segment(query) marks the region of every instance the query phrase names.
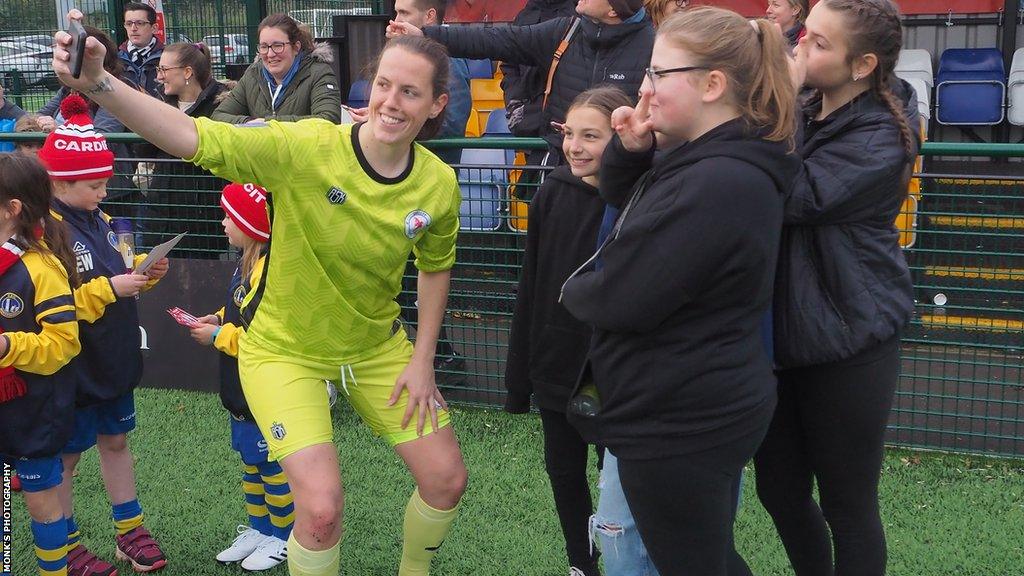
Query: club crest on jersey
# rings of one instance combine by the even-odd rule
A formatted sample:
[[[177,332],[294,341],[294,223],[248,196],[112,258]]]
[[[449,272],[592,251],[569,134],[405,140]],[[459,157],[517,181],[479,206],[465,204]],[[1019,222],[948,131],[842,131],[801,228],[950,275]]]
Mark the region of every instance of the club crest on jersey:
[[[338,187],[335,186],[330,188],[326,195],[326,197],[330,203],[336,205],[340,205],[344,203],[347,198],[347,194]]]
[[[119,249],[117,236],[113,231],[109,231],[107,235],[108,242],[115,250]]]
[[[246,293],[245,287],[240,285],[233,293],[233,301],[236,306],[241,307],[243,303]]]
[[[18,295],[11,292],[9,292],[0,297],[0,315],[6,318],[13,318],[21,314],[24,309],[24,302]]]
[[[275,422],[271,427],[270,431],[273,438],[279,441],[283,439],[286,435],[286,431],[284,427],[281,423]]]
[[[412,210],[405,218],[405,233],[407,237],[411,239],[415,237],[420,231],[424,230],[430,226],[432,221],[430,215],[422,210]]]

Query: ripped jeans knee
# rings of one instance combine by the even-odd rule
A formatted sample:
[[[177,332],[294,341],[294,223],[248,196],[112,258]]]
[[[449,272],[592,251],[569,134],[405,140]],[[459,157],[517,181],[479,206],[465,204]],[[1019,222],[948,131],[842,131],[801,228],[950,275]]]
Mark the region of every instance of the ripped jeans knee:
[[[605,567],[605,576],[659,576],[650,558],[637,530],[619,481],[617,460],[610,452],[606,451],[599,484],[600,493],[597,511],[590,519],[589,533],[592,547],[596,540],[600,547]]]

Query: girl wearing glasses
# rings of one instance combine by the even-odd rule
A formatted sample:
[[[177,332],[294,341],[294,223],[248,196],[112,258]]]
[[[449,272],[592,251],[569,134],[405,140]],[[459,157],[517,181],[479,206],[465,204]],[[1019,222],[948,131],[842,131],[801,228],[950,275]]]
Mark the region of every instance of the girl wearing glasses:
[[[176,219],[187,221],[188,234],[175,249],[186,251],[188,258],[219,258],[227,249],[220,227],[216,223],[220,210],[218,203],[220,191],[227,182],[213,177],[209,172],[188,164],[168,162],[156,162],[149,180],[146,201],[141,207],[146,234],[144,244],[151,247],[167,240],[182,231],[183,225],[172,221]],[[213,78],[209,48],[203,44],[175,43],[166,47],[161,55],[156,78],[163,85],[164,101],[194,118],[209,117],[228,94],[228,87]],[[155,146],[147,143],[140,146],[140,156],[170,160],[170,156]]]
[[[448,56],[441,44],[422,38],[391,39],[373,69],[368,122],[341,126],[318,118],[243,128],[202,118],[193,119],[174,108],[134,91],[102,70],[103,46],[89,40],[80,79],[71,78],[68,66],[70,35],[61,31],[55,36],[54,67],[61,81],[91,94],[135,131],[170,154],[187,159],[233,181],[258,182],[274,192],[268,201],[273,235],[260,288],[246,297],[241,313],[248,327],[239,344],[239,373],[246,400],[269,447],[269,457],[279,460],[294,494],[295,524],[286,547],[291,575],[335,576],[339,573],[343,489],[324,380],[334,380],[364,421],[391,445],[417,483],[405,509],[400,575],[426,575],[453,522],[467,481],[467,473],[444,399],[435,384],[433,361],[454,262],[461,198],[453,170],[416,142],[433,137],[443,124],[449,81]],[[417,256],[419,323],[414,346],[398,319],[399,307],[395,300],[410,252]],[[81,19],[81,12],[72,9],[68,19]],[[258,311],[248,306],[258,298]]]
[[[259,25],[256,51],[259,57],[247,70],[228,96],[211,115],[214,120],[237,124],[266,120],[295,121],[305,118],[322,118],[335,123],[340,122],[341,102],[340,87],[330,65],[332,57],[329,47],[322,45],[315,46],[310,32],[288,15],[279,13],[267,16]]]
[[[570,419],[589,440],[605,446],[617,459],[622,490],[653,563],[661,574],[742,575],[751,573],[733,546],[734,487],[768,427],[775,405],[775,379],[761,336],[761,321],[769,306],[782,222],[783,199],[801,164],[792,150],[795,125],[795,91],[789,75],[784,38],[775,26],[764,20],[751,24],[733,11],[701,6],[672,16],[659,27],[647,77],[636,108],[619,108],[611,119],[617,133],[604,154],[599,190],[607,202],[623,211],[599,253],[600,269],[584,268],[565,283],[561,300],[571,314],[595,327],[587,365],[583,371],[573,398],[591,396],[590,410],[570,411]],[[655,157],[655,132],[678,144]]]

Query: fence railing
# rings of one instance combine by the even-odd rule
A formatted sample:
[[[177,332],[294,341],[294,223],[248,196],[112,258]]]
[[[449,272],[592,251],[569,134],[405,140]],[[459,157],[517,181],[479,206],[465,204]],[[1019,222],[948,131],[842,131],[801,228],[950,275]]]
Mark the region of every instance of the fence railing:
[[[1024,145],[927,143],[923,149],[924,169],[916,175],[921,187],[904,206],[909,212],[898,220],[915,285],[916,311],[903,336],[902,375],[889,427],[889,441],[897,445],[1024,457],[1024,176],[1018,176]],[[440,149],[462,148],[463,164],[454,165],[463,191],[462,220],[444,337],[456,354],[438,373],[447,396],[459,403],[500,407],[504,400],[503,378],[508,335],[527,228],[526,209],[542,168],[523,166],[515,150],[544,148],[544,141],[510,138],[481,138],[430,142],[427,146]],[[223,181],[196,172],[179,160],[143,158],[121,163],[104,209],[136,220],[143,250],[187,228],[192,238],[176,255],[188,258],[233,258],[222,235],[218,197]],[[409,267],[400,300],[407,319],[414,305],[414,270]],[[0,141],[38,141],[40,134],[0,134]],[[111,142],[140,142],[133,134],[108,135]],[[139,174],[137,162],[151,162],[152,175]],[[988,162],[968,161],[982,157],[993,159]]]

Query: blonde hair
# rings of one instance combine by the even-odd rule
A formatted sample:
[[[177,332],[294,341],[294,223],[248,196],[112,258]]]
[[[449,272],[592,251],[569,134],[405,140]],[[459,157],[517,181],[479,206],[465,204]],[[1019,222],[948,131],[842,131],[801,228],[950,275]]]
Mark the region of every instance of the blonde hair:
[[[655,27],[659,27],[664,20],[668,17],[668,9],[670,5],[675,4],[676,0],[644,0],[643,4],[647,12],[650,16]]]
[[[796,91],[792,83],[787,60],[788,46],[777,26],[763,19],[755,20],[756,30],[747,19],[732,11],[714,7],[700,6],[679,12],[668,18],[658,29],[657,36],[692,54],[696,60],[690,64],[720,71],[727,77],[732,101],[749,127],[767,131],[766,140],[792,142],[796,127]]]
[[[244,239],[241,248],[240,269],[242,281],[249,279],[262,253],[266,243],[257,240],[243,233]]]

